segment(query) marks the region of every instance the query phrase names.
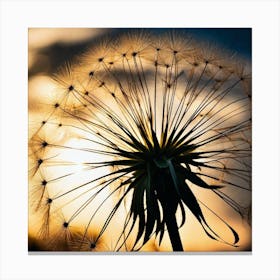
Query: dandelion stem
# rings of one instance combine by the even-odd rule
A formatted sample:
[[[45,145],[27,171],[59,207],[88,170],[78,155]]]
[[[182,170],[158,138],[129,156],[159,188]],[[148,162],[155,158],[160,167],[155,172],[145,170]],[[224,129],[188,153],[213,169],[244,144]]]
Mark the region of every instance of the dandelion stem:
[[[168,232],[170,240],[172,245],[173,251],[183,251],[183,248],[181,240],[179,233],[178,226],[176,220],[175,213],[172,215],[167,215],[165,219]]]

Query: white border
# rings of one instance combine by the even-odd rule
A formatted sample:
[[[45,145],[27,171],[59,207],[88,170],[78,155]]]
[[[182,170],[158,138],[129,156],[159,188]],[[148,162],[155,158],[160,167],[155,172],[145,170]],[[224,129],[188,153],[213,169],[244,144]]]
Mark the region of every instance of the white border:
[[[133,1],[27,1],[23,0],[17,1],[1,1],[1,205],[1,240],[0,279],[140,279],[280,279],[279,262],[279,204],[279,127],[279,33],[279,1],[273,1]],[[160,256],[150,255],[117,256],[113,255],[28,255],[27,247],[27,94],[27,27],[253,27],[253,212],[253,255],[164,255]]]

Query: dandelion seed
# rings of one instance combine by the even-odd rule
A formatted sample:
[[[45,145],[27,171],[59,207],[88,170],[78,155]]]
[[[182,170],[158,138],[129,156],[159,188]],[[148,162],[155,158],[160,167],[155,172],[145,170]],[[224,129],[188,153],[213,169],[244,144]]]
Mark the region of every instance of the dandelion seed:
[[[46,186],[47,185],[47,181],[45,180],[44,180],[41,182],[42,186]]]

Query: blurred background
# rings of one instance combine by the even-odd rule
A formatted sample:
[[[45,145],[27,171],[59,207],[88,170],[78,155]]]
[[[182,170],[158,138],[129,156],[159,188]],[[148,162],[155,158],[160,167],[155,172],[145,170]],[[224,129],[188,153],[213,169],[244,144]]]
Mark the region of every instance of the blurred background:
[[[84,28],[29,28],[29,52],[28,56],[29,74],[29,78],[39,74],[51,74],[57,71],[58,67],[68,61],[72,61],[77,55],[83,53],[91,46],[95,44],[104,38],[108,37],[112,38],[117,37],[134,29],[128,28],[100,29]],[[195,39],[212,42],[222,48],[233,52],[251,61],[251,28],[177,28],[175,32],[188,34]],[[148,31],[155,34],[163,33],[174,29],[166,28],[149,28]]]

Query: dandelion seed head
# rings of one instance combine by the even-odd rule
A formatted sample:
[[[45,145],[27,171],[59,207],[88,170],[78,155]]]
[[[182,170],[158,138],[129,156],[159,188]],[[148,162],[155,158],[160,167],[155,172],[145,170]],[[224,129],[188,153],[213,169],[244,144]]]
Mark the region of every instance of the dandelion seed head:
[[[158,238],[160,242],[171,242],[167,248],[177,250],[185,249],[180,239],[179,228],[187,227],[188,216],[192,215],[199,231],[224,245],[235,247],[239,240],[238,234],[222,215],[229,216],[230,210],[242,216],[250,199],[251,147],[251,106],[250,67],[233,62],[233,58],[219,52],[215,46],[196,43],[190,37],[172,33],[157,38],[143,31],[126,34],[114,42],[108,38],[92,47],[75,65],[68,64],[53,77],[57,83],[57,98],[46,115],[46,123],[35,132],[30,141],[30,149],[37,157],[37,164],[47,175],[40,185],[46,186],[52,198],[47,197],[46,204],[62,211],[67,218],[59,221],[60,229],[51,237],[57,240],[49,248],[62,248],[57,244],[63,240],[63,248],[69,250],[99,250],[98,245],[112,224],[117,222],[114,250],[140,250],[153,238]],[[42,164],[47,155],[55,157],[56,164]],[[86,228],[77,237],[71,224]],[[90,227],[99,223],[99,229],[92,235]],[[48,232],[50,221],[44,220],[44,232]],[[39,200],[47,196],[41,190]],[[45,132],[55,140],[44,136]]]

